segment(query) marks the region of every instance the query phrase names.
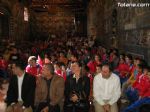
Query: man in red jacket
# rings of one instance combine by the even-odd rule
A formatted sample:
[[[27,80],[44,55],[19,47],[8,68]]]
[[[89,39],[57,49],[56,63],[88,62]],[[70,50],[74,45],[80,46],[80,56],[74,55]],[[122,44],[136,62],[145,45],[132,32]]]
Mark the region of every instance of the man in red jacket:
[[[142,75],[138,75],[136,80],[133,84],[132,87],[138,90],[140,98],[141,98],[145,97],[150,96],[150,83],[149,68],[148,67],[144,67],[143,74]]]
[[[136,111],[141,105],[146,104],[150,104],[150,67],[146,67],[145,66],[143,75],[139,76],[135,83],[133,85],[134,88],[138,89],[140,97],[139,96],[139,100],[138,100],[125,109],[123,112],[130,112],[128,111],[132,112],[136,112]]]

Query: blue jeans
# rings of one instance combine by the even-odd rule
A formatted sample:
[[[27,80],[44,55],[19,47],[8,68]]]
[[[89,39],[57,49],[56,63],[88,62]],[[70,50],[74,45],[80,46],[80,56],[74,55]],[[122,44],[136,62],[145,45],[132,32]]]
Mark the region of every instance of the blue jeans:
[[[139,107],[144,104],[150,104],[150,97],[145,97],[145,98],[138,100],[125,109],[123,112],[138,112]]]
[[[127,91],[126,89],[126,95],[128,99],[130,102],[131,103],[133,103],[138,100],[139,97],[138,92],[137,90],[131,87],[128,87]]]

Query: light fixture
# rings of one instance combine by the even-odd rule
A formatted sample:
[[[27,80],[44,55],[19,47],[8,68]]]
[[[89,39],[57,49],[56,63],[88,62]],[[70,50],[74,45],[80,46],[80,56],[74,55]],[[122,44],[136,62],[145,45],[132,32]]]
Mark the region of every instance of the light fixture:
[[[4,15],[4,13],[2,12],[0,12],[1,15]]]

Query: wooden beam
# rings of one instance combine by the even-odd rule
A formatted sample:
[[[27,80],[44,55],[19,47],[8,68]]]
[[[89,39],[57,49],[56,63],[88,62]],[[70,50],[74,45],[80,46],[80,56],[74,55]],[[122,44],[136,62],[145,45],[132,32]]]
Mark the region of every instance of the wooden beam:
[[[38,5],[36,4],[46,5],[52,5],[63,6],[61,5],[66,6],[71,6],[69,5],[76,6],[83,6],[83,3],[81,2],[59,2],[61,3],[47,1],[34,1],[30,4],[33,5]]]

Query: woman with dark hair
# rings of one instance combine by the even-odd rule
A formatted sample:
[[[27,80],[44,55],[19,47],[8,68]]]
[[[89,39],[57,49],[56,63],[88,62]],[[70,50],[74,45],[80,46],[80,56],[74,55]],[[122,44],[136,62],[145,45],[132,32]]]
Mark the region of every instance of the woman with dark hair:
[[[121,85],[127,80],[129,76],[128,77],[129,73],[129,66],[125,63],[125,59],[123,58],[124,57],[120,58],[118,67],[117,68],[115,71],[117,71],[120,78],[121,84]]]
[[[88,68],[89,66],[90,72],[90,73],[95,74],[96,70],[96,66],[101,64],[101,60],[99,55],[95,54],[94,59],[91,59],[87,64]]]
[[[65,96],[64,111],[67,112],[88,112],[89,108],[88,97],[89,99],[90,89],[90,80],[86,75],[82,74],[81,65],[79,62],[75,62],[71,63],[71,68],[73,75],[71,75],[67,78],[65,88]]]

